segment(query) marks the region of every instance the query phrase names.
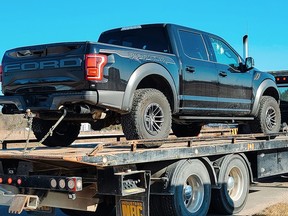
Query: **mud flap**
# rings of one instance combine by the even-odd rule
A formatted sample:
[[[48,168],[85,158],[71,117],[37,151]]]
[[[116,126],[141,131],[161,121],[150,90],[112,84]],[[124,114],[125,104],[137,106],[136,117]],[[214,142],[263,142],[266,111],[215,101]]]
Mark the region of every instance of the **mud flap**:
[[[151,173],[146,171],[142,173],[144,178],[140,181],[145,181],[145,185],[144,183],[141,188],[129,188],[128,191],[133,193],[125,193],[125,192],[121,195],[116,196],[116,215],[119,216],[150,216],[149,209],[150,185]]]

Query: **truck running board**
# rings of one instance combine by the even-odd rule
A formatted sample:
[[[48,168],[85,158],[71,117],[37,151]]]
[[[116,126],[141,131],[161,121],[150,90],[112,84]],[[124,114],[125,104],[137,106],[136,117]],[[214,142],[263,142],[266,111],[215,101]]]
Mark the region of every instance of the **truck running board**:
[[[243,121],[254,120],[254,117],[223,117],[207,116],[180,116],[179,119],[186,120],[209,120],[213,122],[213,120],[219,120],[223,121],[225,120],[230,121],[228,120],[235,121],[241,121],[241,120]]]

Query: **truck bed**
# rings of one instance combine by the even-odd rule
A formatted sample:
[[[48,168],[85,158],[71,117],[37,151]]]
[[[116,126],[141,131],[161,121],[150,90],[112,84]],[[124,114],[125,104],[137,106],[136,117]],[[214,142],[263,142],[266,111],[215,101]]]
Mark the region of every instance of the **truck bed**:
[[[85,166],[89,165],[99,167],[104,167],[142,163],[159,161],[210,156],[230,153],[245,152],[250,152],[263,150],[288,148],[288,135],[283,133],[278,135],[275,139],[267,140],[258,140],[254,137],[261,135],[255,135],[215,136],[187,138],[172,138],[156,140],[119,141],[111,142],[94,142],[82,144],[73,144],[69,147],[49,148],[41,145],[34,150],[25,152],[23,147],[0,151],[0,159],[16,159],[47,163],[60,165],[64,167]],[[141,148],[141,144],[150,142],[157,143],[162,143],[162,146],[158,148]]]

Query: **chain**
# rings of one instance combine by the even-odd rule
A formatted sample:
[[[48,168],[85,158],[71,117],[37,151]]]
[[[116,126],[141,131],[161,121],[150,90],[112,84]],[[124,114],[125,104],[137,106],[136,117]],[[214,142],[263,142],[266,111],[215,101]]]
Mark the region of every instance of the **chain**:
[[[61,122],[65,117],[67,113],[66,109],[61,109],[63,110],[63,114],[62,115],[58,120],[50,129],[46,135],[36,144],[38,145],[36,145],[28,151],[27,152],[27,147],[29,143],[29,135],[30,133],[29,134],[28,132],[28,137],[26,141],[25,149],[24,150],[24,154],[27,153],[29,153],[34,150],[48,138],[48,136],[52,136],[53,132],[56,128]],[[31,120],[31,124],[29,126],[29,132],[31,131],[32,124],[33,120],[33,113],[32,115]],[[29,123],[29,120],[28,121]]]
[[[30,134],[32,130],[33,119],[35,116],[31,111],[30,109],[27,109],[24,118],[28,119],[27,123],[28,129],[28,133],[25,146],[24,148],[24,152],[26,152],[27,149],[30,141]]]

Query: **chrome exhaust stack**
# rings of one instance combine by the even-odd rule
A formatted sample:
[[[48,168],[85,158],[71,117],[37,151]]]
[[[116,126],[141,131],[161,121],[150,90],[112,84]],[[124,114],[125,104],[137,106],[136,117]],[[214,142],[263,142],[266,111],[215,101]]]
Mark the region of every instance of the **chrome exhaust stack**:
[[[243,38],[243,58],[245,59],[249,56],[248,49],[248,35],[245,35]]]

